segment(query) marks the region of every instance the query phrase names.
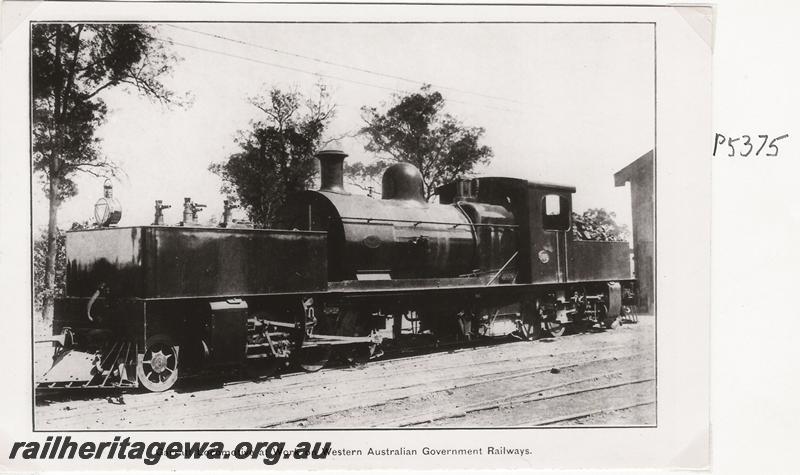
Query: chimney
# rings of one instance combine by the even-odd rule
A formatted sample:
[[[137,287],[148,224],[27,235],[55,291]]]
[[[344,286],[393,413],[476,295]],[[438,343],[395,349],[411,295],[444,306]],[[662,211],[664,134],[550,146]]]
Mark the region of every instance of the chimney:
[[[320,164],[321,182],[320,191],[325,191],[343,194],[346,193],[343,187],[343,166],[344,158],[349,155],[340,150],[328,150],[319,151],[316,156],[319,160]]]

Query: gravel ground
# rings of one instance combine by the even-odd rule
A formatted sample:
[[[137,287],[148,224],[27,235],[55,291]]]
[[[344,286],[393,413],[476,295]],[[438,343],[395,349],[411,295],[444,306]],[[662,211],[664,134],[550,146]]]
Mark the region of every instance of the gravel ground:
[[[237,381],[238,375],[223,375],[228,381],[184,383],[165,393],[83,391],[39,396],[35,410],[37,430],[119,429],[217,429],[279,427],[291,428],[360,427],[481,427],[555,425],[655,425],[655,318],[643,316],[638,324],[625,325],[614,330],[568,335],[560,338],[453,350],[377,361],[353,367],[325,369],[316,373],[293,373],[267,379]],[[41,367],[46,368],[50,352],[49,346],[37,345],[37,356]]]

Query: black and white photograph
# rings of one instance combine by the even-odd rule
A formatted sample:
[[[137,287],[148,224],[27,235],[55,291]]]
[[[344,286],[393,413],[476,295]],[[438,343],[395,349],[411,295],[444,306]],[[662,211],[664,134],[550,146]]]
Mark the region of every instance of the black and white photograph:
[[[9,464],[22,469],[298,469],[643,469],[708,467],[709,453],[709,376],[711,168],[703,158],[710,140],[713,11],[710,7],[330,3],[207,2],[12,2],[3,6],[2,145],[0,257],[8,318],[0,319],[4,371],[10,391],[3,413]]]
[[[48,430],[121,429],[390,428],[555,426],[652,426],[656,424],[655,319],[654,25],[649,23],[95,23],[31,23],[32,156],[33,192],[36,428]]]

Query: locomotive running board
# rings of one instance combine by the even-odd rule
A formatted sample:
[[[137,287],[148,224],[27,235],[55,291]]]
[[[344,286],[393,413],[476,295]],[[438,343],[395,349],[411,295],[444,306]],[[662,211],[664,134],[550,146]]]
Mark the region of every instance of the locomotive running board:
[[[53,365],[44,375],[37,384],[37,389],[79,389],[102,388],[134,388],[138,387],[135,364],[137,352],[137,346],[131,342],[117,342],[106,346],[102,351],[92,353],[71,349],[61,350],[54,358]]]

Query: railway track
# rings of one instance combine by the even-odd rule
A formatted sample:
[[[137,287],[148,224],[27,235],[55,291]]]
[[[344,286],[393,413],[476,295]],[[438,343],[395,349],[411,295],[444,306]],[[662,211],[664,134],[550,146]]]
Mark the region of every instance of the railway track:
[[[645,406],[655,406],[657,400],[653,399],[614,407],[608,407],[582,412],[559,417],[536,422],[535,424],[529,424],[527,425],[540,426],[546,426],[555,425],[562,422],[576,421],[585,419],[595,415],[612,413]]]
[[[483,367],[501,366],[508,363],[517,364],[530,357],[546,356],[546,349],[533,346],[528,342],[518,342],[504,346],[484,346],[458,349],[446,353],[448,357],[445,361],[441,359],[444,354],[440,352],[394,359],[378,360],[366,363],[370,369],[385,369],[395,374],[414,373],[422,371],[431,375],[438,372],[447,373],[462,369],[467,364],[473,369]],[[363,371],[366,365],[358,365],[354,367],[332,367],[315,373],[313,378],[302,372],[289,373],[276,377],[251,380],[237,380],[225,382],[224,386],[229,397],[243,397],[261,394],[269,394],[281,391],[300,391],[310,388],[322,387],[341,379],[343,372],[354,374],[348,380],[351,384],[368,385],[375,381],[386,377],[385,372]],[[52,393],[38,399],[42,404],[81,399],[103,403],[109,395],[119,394],[119,391],[100,390],[92,392],[62,390],[61,393]],[[214,388],[213,380],[201,381],[188,385],[179,386],[176,391],[165,393],[173,396],[191,391],[194,403],[215,398],[215,392],[206,390]],[[548,363],[555,365],[563,365],[563,359],[578,354],[597,356],[613,351],[630,348],[630,345],[613,345],[558,353],[558,357]],[[162,401],[156,397],[132,393],[129,401],[147,400],[152,404],[158,404]],[[254,389],[251,383],[255,381],[265,384]]]
[[[478,402],[456,410],[448,412],[439,411],[422,415],[415,415],[407,418],[391,421],[388,425],[394,427],[406,427],[439,420],[465,416],[469,413],[502,408],[502,407],[535,402],[555,398],[571,396],[587,392],[638,384],[655,380],[655,378],[647,378],[601,386],[596,386],[588,388],[563,392],[558,394],[543,396],[531,396],[542,392],[551,391],[589,381],[598,380],[598,376],[562,383],[542,388],[538,388],[498,398]],[[609,376],[621,374],[621,372],[617,371],[601,376]],[[646,368],[640,367],[638,369],[643,370]]]
[[[340,380],[342,371],[359,374],[348,379],[353,384],[369,384],[374,381],[384,378],[385,374],[361,374],[364,364],[350,367],[344,366],[331,367],[315,373],[315,377],[309,381],[309,374],[297,371],[271,377],[234,380],[207,379],[191,380],[186,384],[178,386],[174,393],[181,394],[192,392],[195,403],[214,398],[215,394],[206,390],[215,388],[215,382],[221,382],[231,397],[243,397],[258,394],[259,390],[253,390],[252,386],[253,382],[270,384],[267,388],[259,388],[265,395],[280,390],[301,390],[312,387],[318,387]],[[529,352],[519,350],[531,347],[529,342],[514,342],[491,346],[487,345],[450,350],[445,354],[462,356],[458,363],[452,363],[452,357],[445,363],[437,363],[445,352],[426,353],[421,355],[382,359],[366,363],[371,367],[387,368],[396,373],[423,370],[427,373],[453,371],[463,368],[466,359],[472,368],[498,366],[511,362],[520,362],[530,356]],[[48,392],[37,398],[40,405],[63,402],[83,400],[104,403],[109,395],[122,394],[115,390],[76,391],[62,390]],[[628,344],[596,347],[589,347],[579,350],[558,353],[559,358],[596,351],[597,355],[616,350],[630,348]],[[130,399],[135,400],[142,395],[132,391]],[[563,364],[561,359],[554,359],[551,363],[555,365]],[[161,401],[156,397],[144,396],[157,401],[151,404],[157,404]],[[540,350],[535,356],[544,355]],[[490,353],[492,359],[485,361]]]
[[[144,429],[242,428],[415,427],[460,425],[489,426],[506,426],[568,423],[616,413],[613,408],[634,404],[642,412],[654,412],[642,404],[654,396],[654,369],[651,327],[637,325],[611,332],[570,336],[548,342],[526,342],[472,348],[371,362],[357,367],[325,370],[312,374],[298,373],[267,380],[238,382],[187,392],[175,390],[157,394],[126,394],[117,405],[103,399],[52,401],[36,408],[37,429],[96,429],[101,428]]]
[[[323,413],[315,412],[315,417],[336,414],[355,408],[362,409],[369,407],[383,406],[391,402],[410,399],[437,392],[458,390],[474,386],[484,386],[514,379],[527,378],[553,371],[554,367],[550,365],[546,366],[524,371],[503,371],[477,376],[461,376],[437,381],[438,385],[410,384],[394,389],[399,390],[411,390],[407,392],[401,392],[401,394],[387,397],[383,395],[378,402],[371,404],[365,404],[361,402],[348,403],[344,409],[333,409]],[[295,422],[306,420],[308,417],[301,416],[292,418],[285,418],[260,426],[262,428],[275,427]],[[342,396],[348,398],[381,391],[379,388],[355,393],[349,393]],[[581,361],[561,367],[559,371],[568,368],[573,368],[588,362]],[[617,357],[593,361],[618,361]]]
[[[655,382],[652,376],[641,377],[642,374],[651,374],[652,368],[649,364],[633,364],[621,369],[599,372],[604,367],[610,367],[621,359],[610,358],[602,361],[595,361],[590,369],[583,361],[571,367],[591,370],[592,376],[576,378],[564,367],[559,372],[539,371],[523,374],[508,374],[501,377],[444,388],[420,388],[418,392],[369,404],[360,404],[357,408],[358,414],[370,409],[368,415],[359,417],[352,407],[340,407],[325,411],[317,411],[312,418],[286,418],[263,427],[289,427],[294,423],[302,422],[302,427],[326,427],[340,420],[348,420],[355,426],[386,427],[417,427],[429,425],[449,425],[432,423],[465,418],[471,414],[558,399],[566,399],[595,392]],[[502,396],[488,397],[483,395],[492,393],[486,386],[517,379],[518,385],[503,385],[503,392],[516,387],[512,393],[504,392]],[[645,355],[637,354],[631,356],[630,361]],[[574,371],[573,374],[582,374],[587,371]],[[507,425],[518,425],[513,419]],[[419,411],[418,407],[426,407],[425,411]],[[458,425],[471,425],[468,421]]]
[[[280,385],[261,390],[251,387],[249,392],[241,392],[246,387],[237,387],[238,391],[226,391],[224,397],[230,403],[219,408],[219,394],[214,390],[197,397],[192,394],[183,394],[176,398],[174,394],[160,398],[137,398],[127,405],[129,409],[157,415],[157,408],[166,403],[180,405],[189,399],[194,407],[213,418],[250,414],[267,404],[272,411],[300,413],[298,417],[284,419],[260,426],[268,427],[306,419],[304,409],[322,401],[329,404],[337,400],[348,407],[364,407],[366,401],[376,400],[378,404],[385,401],[405,399],[433,392],[497,383],[508,380],[530,377],[552,371],[554,367],[561,371],[591,363],[607,363],[614,366],[624,359],[641,355],[619,348],[612,356],[600,357],[600,353],[585,354],[582,359],[575,359],[573,352],[548,359],[547,364],[521,370],[518,359],[503,360],[465,369],[463,364],[456,366],[450,365],[417,373],[411,377],[402,378],[390,377],[385,373],[347,380],[347,386],[333,389],[325,382],[316,383],[307,376],[292,384]],[[73,411],[51,419],[51,422],[73,420],[80,417],[82,413]],[[107,403],[103,400],[96,402],[95,406],[106,407]],[[459,370],[458,375],[444,376],[452,373],[455,369]],[[88,415],[93,415],[92,411],[82,411]],[[153,417],[152,423],[160,422]],[[395,375],[403,372],[391,371]],[[139,420],[149,421],[148,417]]]

